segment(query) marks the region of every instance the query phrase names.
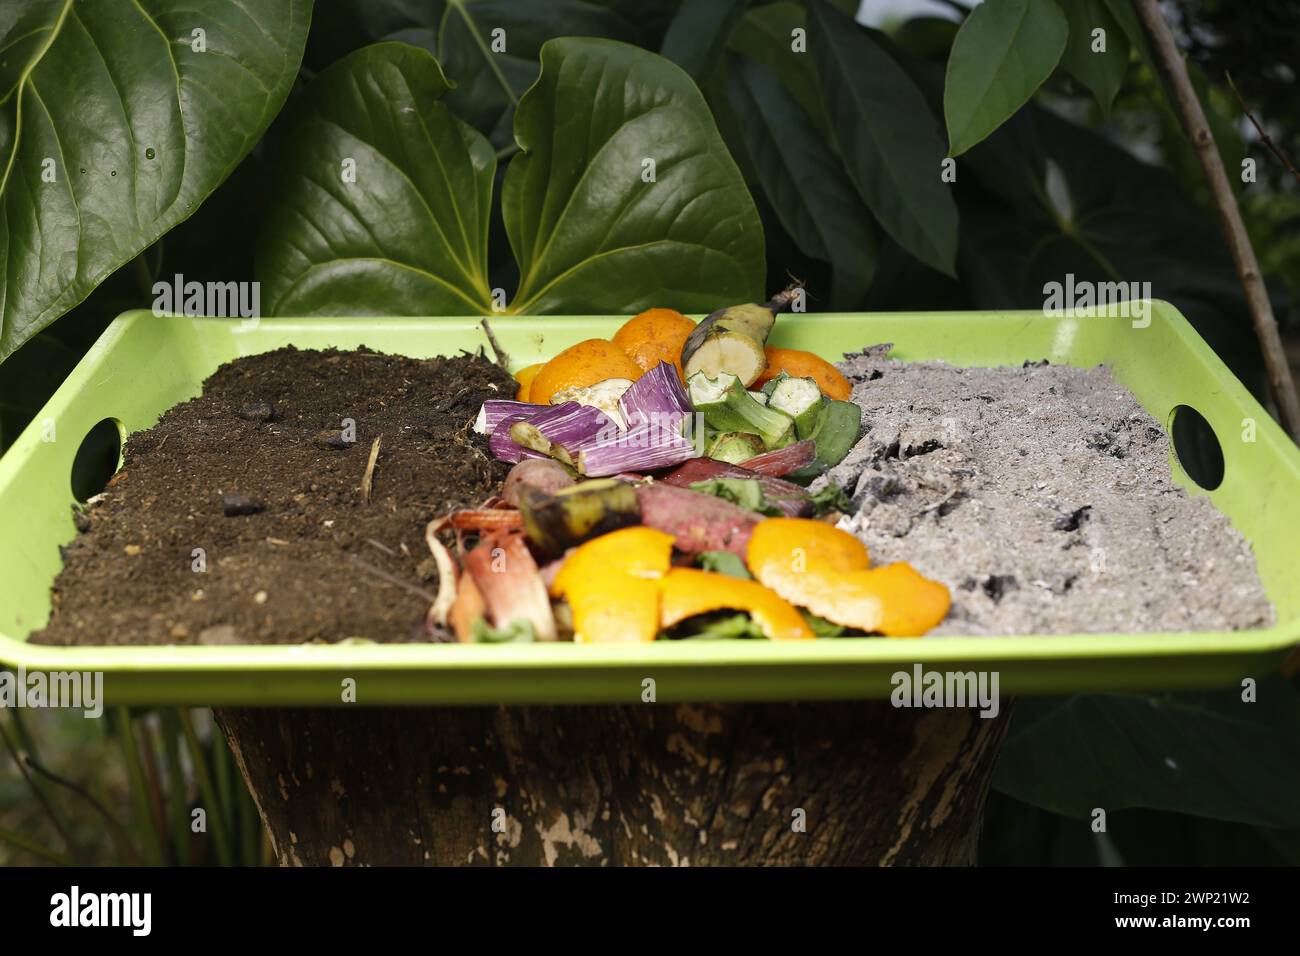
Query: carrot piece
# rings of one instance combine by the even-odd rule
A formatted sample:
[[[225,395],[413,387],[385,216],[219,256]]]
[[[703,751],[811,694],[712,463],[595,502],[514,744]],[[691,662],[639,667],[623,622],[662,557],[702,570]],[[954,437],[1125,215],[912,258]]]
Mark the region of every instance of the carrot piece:
[[[468,642],[472,640],[473,622],[486,616],[486,604],[471,575],[467,572],[461,572],[456,597],[447,616],[458,642]]]

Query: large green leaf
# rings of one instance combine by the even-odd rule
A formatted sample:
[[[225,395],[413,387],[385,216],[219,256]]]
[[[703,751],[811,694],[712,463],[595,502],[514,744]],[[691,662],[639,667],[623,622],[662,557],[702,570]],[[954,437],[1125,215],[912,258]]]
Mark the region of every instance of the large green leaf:
[[[444,98],[451,109],[499,146],[509,142],[514,110],[522,93],[537,79],[540,50],[545,41],[562,36],[593,36],[630,41],[637,37],[637,28],[608,5],[590,0],[458,0],[331,0],[318,11],[312,39],[311,57],[323,67],[360,47],[381,40],[398,40],[425,48],[435,56],[456,86]]]
[[[944,147],[922,93],[892,57],[863,29],[824,0],[815,0],[809,20],[809,45],[816,59],[829,114],[836,119],[831,129],[851,180],[884,229],[911,254],[936,269],[952,275],[957,244],[957,208],[948,187],[940,178]]]
[[[1105,113],[1109,112],[1122,84],[1127,69],[1131,48],[1125,31],[1114,18],[1104,0],[1072,0],[1063,6],[1069,25],[1068,41],[1061,62],[1062,66],[1093,93]],[[1096,29],[1105,31],[1094,40],[1093,33]],[[1103,51],[1095,48],[1104,44]]]
[[[662,55],[674,61],[698,81],[704,82],[717,66],[731,31],[749,6],[750,0],[684,0],[666,33],[661,50]]]
[[[403,43],[381,43],[353,53],[317,77],[298,109],[280,162],[284,172],[264,227],[257,260],[264,310],[272,314],[464,314],[491,310],[486,258],[495,156],[487,140],[454,115],[442,99],[451,87],[433,56]]]
[[[522,277],[513,308],[521,312],[625,312],[667,302],[682,311],[707,310],[724,304],[763,296],[764,242],[758,215],[740,173],[722,141],[703,98],[689,76],[664,58],[615,42],[590,39],[565,39],[549,42],[542,52],[542,76],[521,102],[514,133],[523,152],[512,160],[502,190],[502,214]]]
[[[680,69],[656,55],[613,41],[566,37],[543,46],[539,81],[522,99],[514,121],[519,153],[510,163],[501,193],[504,222],[522,277],[510,311],[597,313],[635,311],[658,303],[696,312],[760,296],[764,265],[762,229],[751,199],[692,81]],[[493,294],[487,278],[488,229],[496,158],[488,141],[453,114],[444,101],[450,86],[430,53],[403,43],[382,43],[357,51],[321,74],[308,90],[295,119],[257,260],[266,311],[281,314],[475,314],[493,311]]]
[[[1300,819],[1300,699],[1287,681],[1277,677],[1260,681],[1255,702],[1243,702],[1241,690],[1159,695],[1088,695],[1018,700],[1013,724],[997,766],[994,786],[1013,797],[1070,816],[1087,818],[1095,807],[1111,811],[1136,807],[1149,807],[1266,826],[1297,826]]]
[[[825,107],[814,60],[805,49],[795,49],[796,31],[804,31],[806,37],[807,17],[804,8],[795,2],[783,1],[760,5],[748,11],[735,26],[728,40],[728,48],[760,63],[777,75],[790,93],[824,132],[829,132],[830,123],[825,114]]]
[[[97,0],[93,3],[7,0],[0,15],[0,236],[0,360],[84,298],[106,277],[192,213],[248,152],[280,108],[297,73],[310,20],[311,0],[275,0],[251,6],[230,0]]]
[[[858,302],[872,281],[876,243],[869,217],[840,163],[806,113],[771,71],[755,62],[736,58],[727,75],[727,93],[738,128],[761,185],[784,227],[807,255],[831,263],[835,272],[831,308],[848,307]]]
[[[1055,0],[987,0],[972,11],[959,29],[948,60],[944,97],[945,114],[949,138],[949,155],[958,156],[988,136],[1028,100],[1059,63],[1069,32],[1068,22]]]

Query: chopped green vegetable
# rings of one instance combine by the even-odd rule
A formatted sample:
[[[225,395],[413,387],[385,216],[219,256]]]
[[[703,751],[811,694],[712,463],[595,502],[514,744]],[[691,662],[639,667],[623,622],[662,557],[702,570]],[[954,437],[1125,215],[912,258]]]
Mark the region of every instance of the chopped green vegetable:
[[[749,572],[742,558],[734,552],[728,551],[709,551],[698,554],[698,562],[701,569],[744,580],[752,580],[752,576]]]
[[[800,609],[800,613],[817,638],[830,638],[842,636],[850,629],[843,626],[836,624],[810,612],[805,609]]]
[[[490,626],[484,618],[477,618],[471,626],[471,641],[478,643],[529,643],[534,642],[535,638],[533,627],[531,622],[525,619],[516,619],[504,628],[497,628]]]
[[[783,512],[775,506],[768,503],[759,480],[747,478],[715,478],[691,483],[690,488],[733,503],[747,510],[770,516],[782,516]]]
[[[747,391],[736,376],[723,373],[713,379],[701,372],[692,376],[688,382],[691,403],[703,416],[708,426],[723,432],[744,432],[759,435],[768,450],[790,444],[795,440],[794,419],[785,413],[761,404]]]
[[[800,481],[811,480],[842,461],[858,440],[861,427],[861,407],[851,402],[827,399],[822,422],[812,437],[816,447],[816,458],[812,463],[785,476],[789,480]]]
[[[797,437],[801,439],[812,437],[823,422],[826,402],[819,387],[814,379],[790,376],[784,372],[770,383],[774,386],[768,394],[767,406],[786,413],[794,419]]]
[[[795,301],[802,286],[796,282],[762,305],[751,303],[740,304],[717,310],[698,323],[683,345],[680,358],[687,379],[699,371],[714,375],[723,372],[739,375],[746,387],[754,382],[766,368],[764,344],[773,326],[776,314]]]
[[[740,464],[764,452],[766,449],[760,437],[754,434],[743,432],[723,432],[717,434],[707,446],[706,457],[719,461],[735,464]]]
[[[850,513],[854,510],[852,503],[848,496],[840,486],[828,480],[827,486],[812,494],[814,515],[819,517],[827,513],[836,512]]]
[[[766,639],[759,625],[748,614],[726,611],[721,611],[689,617],[661,633],[660,638],[674,640],[681,639],[714,640],[743,638],[752,639]]]
[[[790,377],[788,372],[782,370],[775,376],[762,385],[761,390],[766,397],[770,398],[772,393],[780,382]]]

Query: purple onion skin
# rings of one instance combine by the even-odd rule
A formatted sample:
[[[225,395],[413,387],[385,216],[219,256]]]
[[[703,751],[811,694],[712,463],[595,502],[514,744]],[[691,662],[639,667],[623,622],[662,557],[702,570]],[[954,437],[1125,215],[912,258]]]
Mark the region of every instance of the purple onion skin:
[[[618,426],[609,416],[596,407],[571,401],[552,406],[546,406],[544,410],[526,418],[527,423],[533,426],[548,440],[567,449],[580,447],[603,431],[607,434],[618,432]]]
[[[495,429],[489,437],[489,448],[493,455],[499,460],[514,464],[526,458],[547,458],[548,456],[515,442],[510,435],[510,426],[516,422],[526,420],[528,416],[524,414],[515,414],[500,421]]]
[[[491,399],[484,402],[482,408],[485,419],[485,434],[491,435],[504,419],[512,415],[527,415],[538,412],[547,407],[539,404],[500,399]]]
[[[608,440],[595,442],[582,447],[578,454],[579,471],[589,477],[605,477],[630,472],[644,472],[677,465],[700,454],[695,444],[661,422],[653,419],[635,424],[625,432]]]
[[[620,405],[630,426],[638,420],[650,419],[656,415],[690,415],[693,411],[688,396],[678,377],[675,366],[666,362],[661,362],[634,382],[621,396]]]

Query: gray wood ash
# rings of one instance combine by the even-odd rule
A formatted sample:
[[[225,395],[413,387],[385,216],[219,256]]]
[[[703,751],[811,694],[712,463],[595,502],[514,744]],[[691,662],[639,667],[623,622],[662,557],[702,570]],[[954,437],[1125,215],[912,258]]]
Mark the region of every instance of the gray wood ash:
[[[904,363],[887,359],[886,345],[847,358],[838,366],[854,383],[853,399],[862,407],[866,433],[844,462],[813,485],[834,481],[850,495],[858,512],[841,524],[867,542],[874,565],[907,560],[922,573],[945,583],[953,593],[953,611],[933,635],[974,635],[1243,629],[1272,625],[1275,613],[1258,579],[1252,549],[1206,496],[1190,496],[1171,479],[1169,441],[1164,431],[1104,366],[1086,369],[1035,363],[1020,367],[964,369],[937,362]]]

